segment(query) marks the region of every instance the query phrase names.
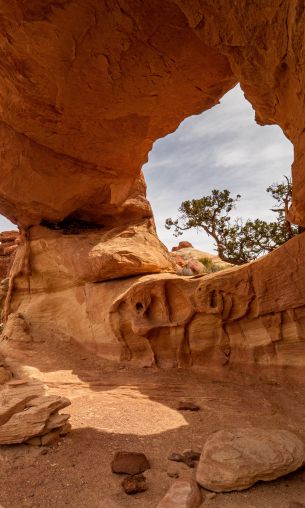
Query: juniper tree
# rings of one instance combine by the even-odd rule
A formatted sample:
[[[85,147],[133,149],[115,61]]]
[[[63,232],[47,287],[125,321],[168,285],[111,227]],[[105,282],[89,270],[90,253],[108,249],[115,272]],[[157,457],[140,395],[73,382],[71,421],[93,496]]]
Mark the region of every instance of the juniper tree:
[[[179,208],[179,217],[174,220],[170,218],[166,219],[165,226],[168,230],[173,227],[175,236],[181,235],[184,231],[194,228],[203,231],[213,238],[218,255],[222,260],[233,264],[240,265],[255,259],[260,255],[270,252],[303,230],[304,229],[290,223],[288,219],[288,211],[292,196],[292,184],[290,178],[286,177],[283,182],[271,184],[266,190],[276,202],[272,210],[276,215],[275,220],[270,222],[260,219],[248,219],[244,221],[240,218],[232,220],[230,215],[242,195],[231,196],[230,190],[223,190],[213,189],[211,194],[198,199],[184,201]]]

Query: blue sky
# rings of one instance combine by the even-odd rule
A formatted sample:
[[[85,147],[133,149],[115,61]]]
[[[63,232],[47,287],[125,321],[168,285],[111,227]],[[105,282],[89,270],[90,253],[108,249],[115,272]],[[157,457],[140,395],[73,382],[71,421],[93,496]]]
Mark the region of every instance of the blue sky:
[[[0,216],[0,231],[16,230],[17,228],[17,226],[9,221],[7,218],[1,215]]]
[[[183,121],[175,132],[155,142],[147,163],[143,168],[147,186],[147,195],[153,208],[159,236],[169,249],[181,240],[189,240],[196,248],[213,253],[213,242],[202,232],[198,233],[194,229],[177,238],[163,227],[166,217],[176,218],[178,208],[182,201],[200,197],[210,193],[213,188],[229,189],[233,195],[240,193],[242,197],[235,212],[235,216],[246,218],[260,218],[268,220],[274,219],[274,213],[270,211],[273,201],[265,190],[272,182],[281,181],[284,175],[290,175],[293,156],[293,146],[278,126],[259,126],[255,123],[253,106],[245,99],[239,85],[225,95],[220,104],[199,115],[192,116]]]

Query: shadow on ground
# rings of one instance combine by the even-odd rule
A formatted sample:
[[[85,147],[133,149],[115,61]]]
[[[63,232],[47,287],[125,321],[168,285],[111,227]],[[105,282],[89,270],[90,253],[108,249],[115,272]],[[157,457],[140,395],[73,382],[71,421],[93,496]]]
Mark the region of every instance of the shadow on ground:
[[[59,508],[67,506],[77,508],[100,508],[103,499],[110,498],[117,501],[122,507],[149,508],[155,507],[173,481],[166,473],[176,469],[182,478],[192,476],[194,472],[185,465],[168,461],[167,457],[172,452],[181,452],[188,448],[200,451],[208,435],[217,430],[249,426],[268,428],[284,428],[296,431],[305,437],[305,422],[304,386],[284,372],[243,373],[226,368],[218,371],[171,370],[124,368],[100,359],[77,344],[51,344],[40,343],[6,347],[12,357],[23,365],[24,372],[44,381],[51,392],[67,396],[73,401],[70,409],[73,432],[43,455],[41,450],[25,446],[2,448],[0,455],[0,503],[5,508]],[[247,491],[220,495],[205,501],[204,506],[219,508],[288,508],[290,501],[305,501],[305,472],[301,470],[286,478],[266,484],[261,483]],[[120,485],[121,478],[111,473],[110,464],[114,453],[119,450],[143,451],[151,461],[152,469],[146,473],[149,487],[147,492],[131,497],[125,496]],[[177,411],[180,400],[194,401],[202,407],[198,412]]]

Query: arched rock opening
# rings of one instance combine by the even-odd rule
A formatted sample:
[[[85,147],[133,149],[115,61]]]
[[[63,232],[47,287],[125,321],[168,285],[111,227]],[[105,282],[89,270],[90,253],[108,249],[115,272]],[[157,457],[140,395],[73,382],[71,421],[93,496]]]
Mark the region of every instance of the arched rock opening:
[[[155,1],[150,4],[128,0],[113,3],[88,0],[83,2],[34,0],[30,3],[14,1],[1,7],[0,47],[1,51],[0,127],[1,151],[0,211],[21,227],[24,232],[11,275],[11,284],[6,307],[7,314],[19,312],[30,325],[32,337],[76,339],[107,357],[132,359],[141,364],[163,363],[157,358],[164,344],[171,344],[164,354],[166,365],[186,365],[205,362],[207,357],[220,364],[237,361],[283,364],[303,363],[305,356],[303,337],[304,273],[304,236],[300,236],[270,256],[245,268],[201,280],[184,281],[171,274],[172,266],[167,252],[157,239],[151,209],[146,199],[141,169],[154,140],[174,130],[183,118],[210,108],[238,82],[256,111],[256,120],[262,124],[279,124],[295,148],[293,205],[290,216],[299,224],[305,224],[303,163],[304,145],[304,75],[301,64],[304,45],[304,13],[301,1],[269,2],[257,9],[255,3],[210,1]],[[212,309],[208,305],[210,291],[217,296],[218,305]],[[180,315],[180,307],[188,310],[187,317]],[[133,304],[134,299],[143,306],[139,310]]]
[[[291,178],[291,166],[293,159],[293,146],[277,125],[260,126],[255,122],[253,109],[238,85],[225,94],[218,105],[203,113],[186,118],[174,132],[156,141],[143,168],[143,172],[147,185],[147,197],[153,210],[158,236],[169,249],[176,246],[179,240],[190,242],[197,249],[210,253],[216,252],[213,240],[200,228],[194,228],[183,231],[183,236],[176,237],[173,229],[165,229],[165,222],[168,217],[175,218],[179,215],[178,209],[185,200],[198,199],[211,193],[212,189],[228,189],[234,197],[238,194],[242,196],[230,214],[233,220],[240,217],[244,220],[257,218],[268,221],[276,221],[277,215],[274,211],[275,203],[266,189],[273,183],[285,181],[284,175]]]

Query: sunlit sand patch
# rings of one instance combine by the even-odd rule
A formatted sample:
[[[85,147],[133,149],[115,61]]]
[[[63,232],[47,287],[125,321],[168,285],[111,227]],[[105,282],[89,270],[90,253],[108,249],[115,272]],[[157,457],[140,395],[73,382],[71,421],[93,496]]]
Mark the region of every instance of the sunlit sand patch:
[[[100,431],[119,434],[132,434],[140,436],[159,434],[163,432],[189,425],[181,413],[161,403],[154,401],[143,395],[137,389],[130,387],[119,387],[108,391],[104,391],[89,395],[79,400],[80,407],[78,407],[77,421],[73,423],[74,428],[77,427],[90,426]]]

